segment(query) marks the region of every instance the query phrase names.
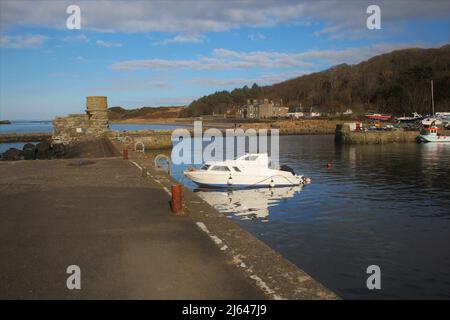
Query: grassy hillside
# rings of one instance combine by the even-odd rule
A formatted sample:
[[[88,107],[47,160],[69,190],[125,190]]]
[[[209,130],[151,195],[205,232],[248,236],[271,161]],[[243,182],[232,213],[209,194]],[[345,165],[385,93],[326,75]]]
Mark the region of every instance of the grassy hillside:
[[[338,65],[327,70],[288,80],[271,86],[259,87],[255,85],[251,88],[245,87],[231,91],[223,91],[212,94],[193,101],[189,107],[181,112],[183,116],[195,116],[216,113],[224,113],[229,106],[243,104],[248,99],[258,98],[281,99],[290,107],[296,107],[300,105],[307,108],[312,106],[317,110],[330,112],[343,111],[348,108],[358,112],[375,111],[397,115],[416,111],[425,114],[431,111],[430,80],[434,80],[435,111],[450,111],[450,44],[437,49],[410,49],[400,50],[377,56],[355,65]]]

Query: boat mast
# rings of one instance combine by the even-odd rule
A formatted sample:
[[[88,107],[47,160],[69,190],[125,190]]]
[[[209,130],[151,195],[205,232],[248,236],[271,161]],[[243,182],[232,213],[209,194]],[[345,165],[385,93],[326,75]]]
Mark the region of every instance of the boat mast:
[[[434,110],[434,100],[433,85],[433,80],[431,80],[431,92],[432,108],[432,112],[433,118],[435,113]]]

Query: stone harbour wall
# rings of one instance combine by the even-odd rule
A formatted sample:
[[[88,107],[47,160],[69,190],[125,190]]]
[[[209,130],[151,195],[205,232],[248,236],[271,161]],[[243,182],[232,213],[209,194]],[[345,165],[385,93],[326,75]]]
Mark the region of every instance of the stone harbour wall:
[[[349,124],[345,124],[341,125],[337,125],[335,133],[335,140],[337,143],[348,144],[377,144],[394,143],[415,142],[419,132],[415,131],[406,131],[402,130],[388,131],[373,131],[363,132],[351,131]]]
[[[65,145],[76,142],[93,139],[96,139],[104,135],[109,129],[109,124],[107,112],[107,97],[103,96],[91,96],[86,98],[86,114],[74,114],[64,117],[58,117],[54,119],[53,124],[54,131],[53,133],[52,140],[53,144],[61,143]]]

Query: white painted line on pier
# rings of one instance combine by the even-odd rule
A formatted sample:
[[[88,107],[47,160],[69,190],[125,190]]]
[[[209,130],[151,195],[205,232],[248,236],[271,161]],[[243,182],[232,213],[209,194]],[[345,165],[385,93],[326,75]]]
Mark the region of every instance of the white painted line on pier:
[[[138,169],[142,170],[142,167],[137,163],[131,160],[128,160],[135,165]]]
[[[154,177],[148,172],[147,171],[147,176],[149,176],[153,178],[155,182],[159,183],[163,188],[168,195],[171,196],[171,193],[169,189],[165,186],[164,186],[162,182]],[[143,169],[138,163],[132,160],[128,160],[133,164],[139,169],[142,171]]]
[[[248,267],[238,254],[233,257],[233,263],[237,266],[243,269],[248,273],[250,278],[256,282],[256,286],[260,288],[264,292],[275,300],[283,300],[283,298],[275,293],[275,291],[268,286],[266,282],[261,279],[258,275],[254,274],[251,267]],[[206,226],[203,222],[196,222],[196,225],[205,233],[219,246],[220,250],[224,251],[229,247],[218,237],[210,232]]]
[[[284,299],[280,296],[275,294],[275,291],[270,288],[261,278],[254,274],[250,276],[250,278],[256,281],[256,285],[275,300],[282,300]]]
[[[196,222],[197,226],[211,238],[214,242],[215,244],[219,246],[220,250],[224,251],[224,250],[228,249],[228,247],[220,238],[215,235],[210,233],[206,226],[203,222]]]

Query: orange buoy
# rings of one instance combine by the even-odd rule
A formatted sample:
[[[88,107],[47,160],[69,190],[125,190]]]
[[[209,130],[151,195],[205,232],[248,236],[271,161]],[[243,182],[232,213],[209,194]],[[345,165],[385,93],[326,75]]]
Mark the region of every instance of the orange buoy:
[[[172,195],[171,202],[171,209],[173,213],[179,213],[182,209],[182,186],[179,184],[174,184],[176,185],[172,185],[171,190]]]
[[[332,168],[333,164],[331,163],[327,163],[326,166],[328,168]]]

